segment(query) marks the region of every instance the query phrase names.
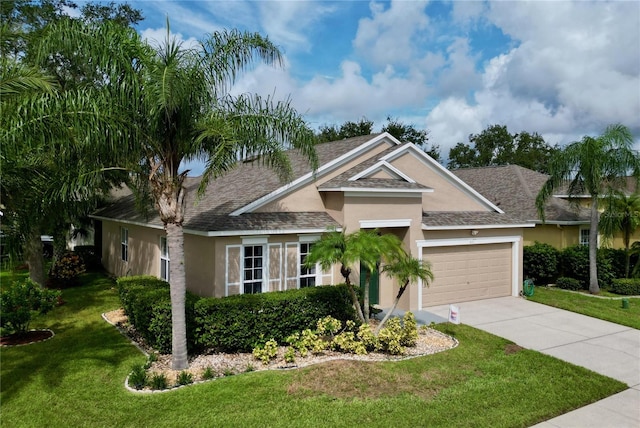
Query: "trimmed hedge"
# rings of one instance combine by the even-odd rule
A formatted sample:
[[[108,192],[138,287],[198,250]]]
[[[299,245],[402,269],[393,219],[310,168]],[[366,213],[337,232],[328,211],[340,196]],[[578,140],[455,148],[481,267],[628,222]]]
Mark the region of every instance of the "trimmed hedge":
[[[313,287],[296,290],[248,295],[240,295],[223,298],[201,298],[187,291],[186,298],[187,345],[190,352],[196,349],[230,352],[248,351],[272,338],[282,343],[291,334],[309,328],[314,329],[318,319],[330,315],[344,322],[356,319],[348,290],[345,285]],[[171,353],[171,310],[169,284],[153,276],[120,277],[117,282],[120,299],[132,325],[151,346],[163,353]]]
[[[640,278],[633,278],[629,279],[614,279],[612,283],[611,292],[622,295],[640,295]]]
[[[531,278],[537,284],[546,284],[553,283],[558,276],[558,263],[560,251],[548,244],[542,243],[536,241],[533,245],[523,247],[523,270],[525,278]]]
[[[589,289],[589,247],[585,245],[577,245],[568,247],[561,251],[560,257],[561,275],[579,280],[583,289]],[[610,288],[614,273],[610,259],[606,255],[602,250],[598,250],[597,257],[598,281],[601,288],[606,289]]]
[[[133,277],[122,277],[117,280],[119,294],[125,313],[129,318],[130,322],[149,345],[162,353],[170,353],[172,332],[171,321],[171,308],[169,283],[152,276],[135,276]],[[199,297],[187,291],[185,301],[185,306],[187,329],[187,348],[192,351],[195,347],[195,339],[194,306]]]
[[[575,291],[583,289],[583,287],[580,281],[576,279],[567,277],[562,277],[558,278],[555,285],[559,288],[567,290],[571,290]]]
[[[331,316],[343,322],[356,319],[347,287],[343,285],[305,288],[304,289],[248,295],[239,295],[222,298],[203,298],[196,303],[197,343],[201,347],[221,352],[247,352],[271,339],[281,343],[291,334],[309,328],[314,330],[318,319]]]

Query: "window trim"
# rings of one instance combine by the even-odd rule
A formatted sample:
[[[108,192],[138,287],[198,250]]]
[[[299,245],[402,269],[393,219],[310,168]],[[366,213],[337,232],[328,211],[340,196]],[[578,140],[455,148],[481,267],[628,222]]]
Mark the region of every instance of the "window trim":
[[[161,236],[160,239],[159,249],[160,251],[160,272],[159,274],[160,278],[167,282],[171,281],[170,280],[170,258],[168,244],[166,236]],[[166,278],[163,277],[162,272],[163,264],[166,263],[166,268],[165,270],[166,274]],[[166,255],[163,251],[163,240],[164,242],[164,248],[166,251]]]
[[[253,243],[242,246],[241,260],[242,264],[241,273],[240,294],[249,294],[245,292],[245,284],[250,283],[255,283],[259,282],[255,280],[247,281],[245,279],[245,273],[247,268],[245,267],[246,259],[246,248],[251,247],[256,248],[258,247],[262,249],[262,253],[260,257],[262,261],[262,265],[260,266],[261,272],[260,285],[260,289],[259,293],[265,293],[265,283],[269,284],[268,283],[267,270],[268,262],[267,245],[260,243]],[[254,267],[250,268],[255,271]],[[250,293],[253,294],[258,294],[256,293]],[[251,257],[255,259],[252,255]]]
[[[129,246],[128,242],[129,238],[129,232],[128,228],[122,227],[121,226],[120,230],[121,258],[122,261],[127,262],[129,261]]]
[[[307,270],[314,271],[304,275],[303,275],[302,271],[303,267],[303,255],[306,256],[310,251],[314,241],[307,241],[305,242],[301,240],[298,244],[298,282],[298,288],[313,287],[320,285],[318,278],[318,274],[320,267],[318,263],[312,268]],[[313,278],[313,285],[308,285],[303,287],[301,283],[303,279]],[[304,245],[308,246],[306,254],[302,252],[302,246]]]
[[[585,228],[583,227],[579,229],[579,235],[578,240],[579,238],[579,244],[582,245],[588,246],[590,242],[590,228]],[[583,241],[583,233],[586,232],[586,241]]]

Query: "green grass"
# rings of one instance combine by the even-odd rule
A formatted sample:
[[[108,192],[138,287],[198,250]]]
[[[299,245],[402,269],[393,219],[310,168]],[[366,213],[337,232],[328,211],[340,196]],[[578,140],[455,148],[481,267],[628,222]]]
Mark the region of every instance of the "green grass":
[[[166,393],[141,395],[128,392],[122,384],[133,364],[143,364],[146,358],[111,326],[102,320],[100,313],[119,307],[119,302],[111,281],[96,276],[84,278],[90,285],[62,292],[67,304],[34,321],[33,327],[51,327],[57,335],[47,342],[1,350],[1,382],[2,426],[23,427],[185,426],[300,427],[328,426],[347,427],[365,425],[373,427],[460,426],[525,427],[556,416],[626,389],[623,383],[533,351],[504,352],[510,342],[464,325],[440,325],[439,329],[461,341],[457,348],[438,354],[395,363],[336,362],[318,365],[299,370],[254,372],[220,379]]]
[[[552,288],[536,287],[533,297],[528,297],[528,300],[567,310],[638,329],[640,329],[640,299],[636,298],[629,298],[629,309],[622,309],[621,299],[609,299],[599,298],[578,293],[574,293]]]

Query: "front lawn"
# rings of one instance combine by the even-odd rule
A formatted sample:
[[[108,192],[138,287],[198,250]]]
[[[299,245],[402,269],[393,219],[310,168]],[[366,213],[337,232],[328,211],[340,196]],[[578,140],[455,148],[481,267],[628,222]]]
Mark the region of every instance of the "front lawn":
[[[1,350],[1,384],[2,425],[16,427],[119,426],[212,426],[273,427],[354,426],[408,427],[472,426],[525,427],[556,416],[626,389],[623,383],[533,351],[523,350],[505,340],[464,325],[441,325],[437,328],[461,341],[457,348],[438,354],[394,363],[332,362],[297,370],[256,372],[227,377],[165,393],[136,394],[126,391],[122,383],[133,365],[144,363],[145,357],[99,315],[120,305],[112,281],[95,276],[85,278],[90,284],[80,288],[64,290],[63,297],[67,304],[34,321],[33,327],[50,327],[57,335],[48,342]]]
[[[597,318],[638,329],[640,329],[640,298],[629,298],[629,308],[623,310],[621,299],[616,299],[600,298],[562,290],[558,289],[542,287],[536,287],[533,296],[526,298],[529,300]]]

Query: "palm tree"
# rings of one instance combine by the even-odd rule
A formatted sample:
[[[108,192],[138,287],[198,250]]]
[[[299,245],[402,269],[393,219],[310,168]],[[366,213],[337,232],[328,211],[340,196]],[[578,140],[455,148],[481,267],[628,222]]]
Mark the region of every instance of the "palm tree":
[[[382,270],[385,273],[391,278],[396,278],[400,284],[399,290],[395,300],[391,308],[377,327],[375,331],[376,337],[397,306],[400,299],[409,285],[420,280],[428,286],[434,277],[430,264],[419,259],[412,257],[405,252],[403,252],[402,256],[385,265]]]
[[[345,228],[340,231],[333,229],[324,234],[320,240],[314,243],[309,254],[305,258],[305,266],[312,267],[319,263],[323,270],[328,270],[335,264],[340,264],[340,271],[349,290],[352,298],[353,305],[359,320],[364,323],[364,317],[358,296],[350,279],[350,275],[352,271],[351,265],[358,259],[352,259],[353,253],[346,250],[350,244],[349,235],[346,235]]]
[[[631,237],[636,230],[640,227],[640,196],[637,192],[628,196],[624,192],[616,191],[607,198],[605,209],[601,215],[599,223],[600,230],[605,238],[612,239],[615,233],[621,232],[625,251],[625,277],[629,278],[630,262],[630,245]]]
[[[403,252],[402,243],[399,238],[391,234],[381,234],[376,230],[363,230],[347,235],[344,230],[340,231],[331,230],[312,246],[311,252],[307,256],[305,263],[309,267],[319,263],[323,269],[328,269],[334,264],[341,264],[341,272],[350,291],[355,309],[359,319],[363,323],[369,323],[369,296],[370,280],[373,273],[378,270],[381,262],[394,260],[400,257]],[[353,265],[358,261],[365,274],[362,309],[357,295],[349,278]]]
[[[632,148],[633,138],[629,130],[622,125],[609,125],[601,136],[595,137],[584,136],[581,141],[572,143],[554,157],[549,165],[549,177],[536,197],[536,204],[540,217],[544,222],[544,205],[553,194],[554,190],[568,183],[567,193],[571,196],[589,194],[591,206],[589,245],[590,282],[589,289],[591,293],[596,294],[600,291],[597,278],[597,267],[596,263],[598,226],[599,222],[599,199],[616,189],[623,189],[626,185],[626,178],[630,171],[637,180],[640,176],[640,160],[637,153]]]

